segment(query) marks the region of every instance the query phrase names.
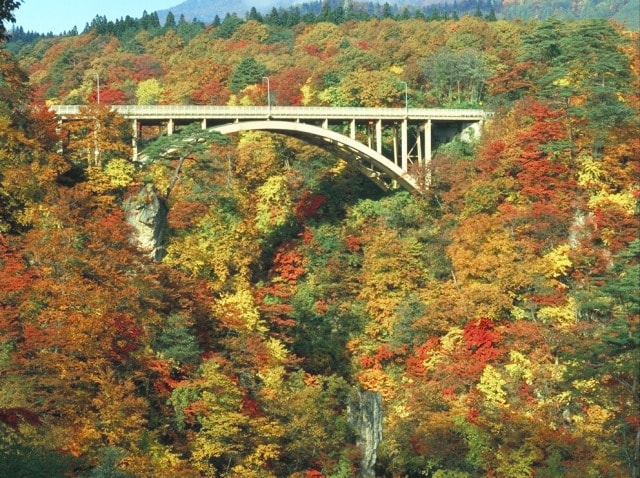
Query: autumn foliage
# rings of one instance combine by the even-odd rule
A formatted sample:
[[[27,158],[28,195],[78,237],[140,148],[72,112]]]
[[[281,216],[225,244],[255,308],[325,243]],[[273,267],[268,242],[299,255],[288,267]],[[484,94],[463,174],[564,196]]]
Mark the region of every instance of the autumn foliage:
[[[483,477],[637,476],[640,469],[638,407],[640,242],[638,238],[639,161],[637,36],[600,20],[495,21],[467,15],[460,18],[335,18],[326,10],[322,21],[288,18],[282,12],[208,25],[184,21],[162,27],[148,14],[124,33],[98,21],[86,33],[43,39],[12,54],[0,52],[0,475],[69,476],[328,478],[359,476],[363,464],[358,433],[350,424],[354,397],[364,388],[383,398],[383,430],[375,465],[376,476]],[[494,113],[474,141],[435,141],[429,187],[423,192],[380,191],[356,167],[298,139],[253,132],[226,140],[196,126],[179,125],[172,137],[152,126],[139,129],[141,161],[131,161],[132,126],[109,107],[113,104],[319,105],[404,107],[406,90],[410,107],[482,107]],[[153,260],[137,247],[123,205],[143,189],[169,211],[161,259]],[[83,104],[82,116],[59,124],[44,102]],[[101,75],[99,104],[94,73]]]

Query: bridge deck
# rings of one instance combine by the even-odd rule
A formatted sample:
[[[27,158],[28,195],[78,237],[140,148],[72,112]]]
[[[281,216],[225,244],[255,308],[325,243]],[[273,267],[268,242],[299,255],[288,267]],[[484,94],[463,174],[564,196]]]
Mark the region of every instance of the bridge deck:
[[[412,121],[428,120],[449,121],[479,121],[485,119],[488,115],[485,111],[476,109],[388,108],[340,107],[251,106],[222,106],[174,105],[114,105],[112,108],[130,119],[148,120],[175,119],[221,119],[244,120],[272,118],[286,120],[304,119],[331,120],[401,120],[408,119]],[[54,105],[49,108],[59,116],[71,116],[79,114],[81,106],[75,105]]]

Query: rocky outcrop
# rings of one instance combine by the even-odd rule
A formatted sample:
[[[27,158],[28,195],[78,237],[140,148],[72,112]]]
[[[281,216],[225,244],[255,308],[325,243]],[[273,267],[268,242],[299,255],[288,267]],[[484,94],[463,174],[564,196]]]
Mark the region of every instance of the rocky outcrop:
[[[160,261],[164,254],[164,244],[167,227],[167,208],[163,201],[156,193],[151,185],[147,184],[140,189],[137,193],[132,194],[125,200],[123,207],[127,221],[133,228],[133,232],[132,241],[138,249],[145,253],[151,258],[156,261]]]
[[[382,439],[382,420],[383,416],[381,395],[378,392],[358,390],[356,395],[349,405],[348,410],[348,418],[350,426],[356,436],[356,443],[362,454],[360,476],[367,478],[375,478],[374,468],[377,457],[377,448]]]

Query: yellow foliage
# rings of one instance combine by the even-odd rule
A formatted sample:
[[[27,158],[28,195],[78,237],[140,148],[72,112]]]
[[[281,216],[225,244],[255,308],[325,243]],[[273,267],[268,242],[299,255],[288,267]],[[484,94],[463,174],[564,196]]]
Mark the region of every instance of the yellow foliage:
[[[258,189],[257,194],[258,196],[256,210],[256,229],[263,234],[269,234],[277,228],[285,225],[292,218],[292,202],[288,191],[286,177],[281,176],[270,176]]]
[[[594,209],[605,206],[608,204],[612,204],[621,208],[627,215],[631,215],[635,214],[637,206],[637,200],[632,191],[626,191],[619,193],[608,193],[602,190],[590,198],[587,205],[592,209]]]
[[[445,356],[444,354],[438,351],[430,351],[428,359],[424,360],[422,364],[426,371],[430,371],[435,369],[439,363],[440,363],[444,360]]]
[[[315,96],[316,98],[316,93],[311,85],[311,81],[309,78],[306,83],[299,89],[302,95],[302,99],[301,102],[303,106],[307,106],[311,105],[316,101]]]
[[[448,333],[440,339],[441,346],[444,351],[449,352],[453,352],[462,338],[463,330],[458,327],[454,326],[450,328]]]
[[[593,183],[597,183],[601,180],[602,174],[601,161],[597,161],[592,158],[583,158],[580,165],[580,169],[578,173],[578,183],[582,186],[586,186]]]
[[[261,368],[256,375],[263,381],[264,386],[272,392],[275,392],[281,388],[283,380],[285,374],[285,370],[283,366],[280,365],[271,367],[269,366]]]
[[[570,246],[567,244],[561,244],[543,256],[543,260],[545,268],[544,272],[546,276],[556,278],[567,275],[567,274],[572,266],[572,262],[569,258]]]
[[[511,363],[505,365],[505,369],[511,377],[518,380],[523,379],[529,386],[533,380],[533,374],[531,370],[531,363],[529,359],[519,352],[512,349],[509,354]]]
[[[569,326],[574,324],[577,320],[577,305],[575,300],[573,297],[569,297],[565,304],[557,306],[547,306],[540,308],[537,312],[538,318],[544,322],[551,323],[556,323],[562,326]]]
[[[610,410],[596,404],[590,404],[584,411],[584,416],[576,415],[574,419],[577,429],[584,433],[593,434],[598,439],[602,436],[603,432],[606,428],[606,423],[613,417],[614,413]]]
[[[264,332],[268,330],[264,322],[260,317],[259,311],[255,304],[254,299],[250,291],[245,289],[242,289],[230,294],[223,294],[213,307],[213,311],[223,323],[234,324],[239,322],[243,323],[247,330],[254,331]]]
[[[581,400],[586,403],[592,404],[594,401],[592,397],[598,392],[601,387],[600,383],[594,378],[583,380],[577,380],[572,382],[573,387],[580,392]]]
[[[527,312],[523,309],[521,307],[515,306],[510,310],[510,316],[512,319],[516,321],[524,319],[527,317]]]
[[[348,165],[347,161],[342,160],[338,160],[338,161],[335,166],[329,169],[329,173],[335,176],[336,176],[340,175],[343,171],[347,169]]]
[[[518,449],[504,450],[502,446],[496,453],[498,464],[496,471],[496,476],[500,478],[528,478],[534,476],[534,471],[531,467],[535,462],[543,457],[543,453],[536,448],[526,444]]]
[[[486,399],[495,404],[506,404],[506,393],[503,387],[506,385],[506,381],[502,377],[500,373],[491,365],[487,365],[484,369],[480,378],[477,388],[485,395]]]
[[[357,377],[359,382],[365,390],[378,391],[385,400],[390,400],[395,397],[396,391],[395,383],[392,377],[383,371],[378,369],[367,369],[359,373]]]
[[[272,359],[277,363],[286,363],[289,357],[288,351],[284,344],[279,340],[272,337],[268,339],[267,344],[268,349],[270,350]]]

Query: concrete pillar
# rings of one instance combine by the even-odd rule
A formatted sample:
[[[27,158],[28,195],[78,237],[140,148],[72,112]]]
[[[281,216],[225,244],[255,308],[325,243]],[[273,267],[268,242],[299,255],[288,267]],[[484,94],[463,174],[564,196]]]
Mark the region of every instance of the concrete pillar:
[[[322,128],[324,129],[328,129],[328,119],[324,119],[322,124]]]
[[[380,154],[382,154],[382,120],[378,120],[376,123],[376,151]]]
[[[167,133],[168,135],[172,135],[174,131],[174,123],[173,119],[169,119],[167,125]]]
[[[430,118],[425,124],[425,131],[424,129],[425,141],[424,164],[430,164],[432,157],[432,121]]]
[[[401,124],[401,164],[400,164],[402,171],[406,172],[408,169],[408,120],[404,119]]]
[[[204,118],[202,120],[201,126],[202,130],[206,130],[207,128],[207,120],[208,119]]]
[[[350,122],[350,138],[353,140],[355,140],[356,136],[356,120],[354,119],[353,118]]]
[[[394,164],[398,165],[399,164],[398,157],[398,133],[396,125],[395,124],[392,128],[393,148],[393,160]]]
[[[139,136],[138,127],[138,121],[137,119],[133,119],[132,130],[133,128],[132,143],[132,159],[134,162],[138,160],[138,140]]]
[[[422,165],[424,162],[423,152],[422,145],[421,130],[419,127],[417,133],[416,137],[417,159],[419,165]]]

